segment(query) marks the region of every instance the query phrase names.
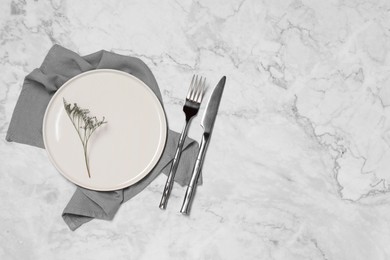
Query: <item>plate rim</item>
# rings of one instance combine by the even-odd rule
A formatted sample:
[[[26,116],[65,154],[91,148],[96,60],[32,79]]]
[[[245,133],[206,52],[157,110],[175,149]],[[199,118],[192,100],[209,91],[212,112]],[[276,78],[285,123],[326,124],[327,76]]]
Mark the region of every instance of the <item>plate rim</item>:
[[[98,191],[113,191],[118,190],[129,187],[137,183],[150,174],[160,160],[165,150],[168,138],[168,125],[166,112],[164,107],[162,103],[152,89],[144,82],[138,78],[131,74],[120,70],[112,69],[96,69],[83,72],[69,79],[64,83],[60,86],[51,98],[45,110],[42,125],[42,134],[45,151],[48,156],[51,163],[55,168],[64,178],[78,186],[91,190]],[[162,119],[164,126],[162,129],[165,133],[163,136],[164,139],[159,156],[155,156],[155,163],[153,160],[153,166],[145,173],[139,173],[135,178],[120,185],[114,187],[106,188],[97,188],[92,186],[81,184],[76,180],[71,178],[58,167],[57,164],[47,148],[47,142],[45,126],[47,123],[47,119],[50,108],[56,97],[61,91],[65,87],[73,81],[79,78],[88,74],[98,73],[100,72],[111,72],[121,74],[127,77],[132,78],[137,81],[142,85],[152,94],[153,98],[157,101],[162,112]]]

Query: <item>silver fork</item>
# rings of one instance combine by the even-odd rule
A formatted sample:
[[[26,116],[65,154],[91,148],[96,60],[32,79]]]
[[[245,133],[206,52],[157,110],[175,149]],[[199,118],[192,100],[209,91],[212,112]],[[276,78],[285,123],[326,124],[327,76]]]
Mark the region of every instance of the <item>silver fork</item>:
[[[162,209],[166,209],[167,203],[173,186],[174,180],[175,175],[177,170],[185,139],[186,138],[191,120],[196,116],[199,110],[201,102],[203,98],[205,87],[206,78],[199,77],[196,75],[194,75],[191,82],[183,109],[186,118],[185,121],[185,126],[180,136],[179,141],[177,148],[170,170],[164,189],[162,197],[160,203],[159,207]]]

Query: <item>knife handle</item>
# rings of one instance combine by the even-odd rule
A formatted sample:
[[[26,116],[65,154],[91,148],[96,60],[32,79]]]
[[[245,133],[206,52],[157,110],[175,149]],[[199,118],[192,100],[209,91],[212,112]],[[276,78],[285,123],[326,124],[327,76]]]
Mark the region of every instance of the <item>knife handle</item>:
[[[193,200],[195,195],[197,184],[203,164],[205,156],[209,141],[210,135],[206,133],[204,133],[202,137],[201,143],[196,162],[194,166],[194,167],[191,178],[186,191],[184,200],[180,212],[185,215],[188,215],[190,211]]]
[[[159,205],[160,209],[166,209],[167,203],[173,186],[174,180],[175,175],[178,167],[181,155],[183,148],[184,142],[186,138],[188,130],[190,124],[190,120],[186,120],[186,124],[180,136],[178,144],[172,164],[170,170],[166,183],[164,188],[162,197]]]

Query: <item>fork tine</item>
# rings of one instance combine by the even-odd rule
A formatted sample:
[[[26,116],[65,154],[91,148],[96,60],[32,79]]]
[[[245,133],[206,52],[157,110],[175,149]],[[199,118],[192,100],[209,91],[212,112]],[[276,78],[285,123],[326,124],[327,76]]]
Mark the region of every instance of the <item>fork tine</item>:
[[[199,82],[198,83],[197,89],[194,97],[194,102],[197,102],[197,98],[198,99],[201,88],[202,82],[203,77],[201,77]]]
[[[196,98],[196,102],[200,103],[200,98],[202,95],[202,91],[203,85],[206,79],[207,78],[204,78],[199,87],[199,92],[197,97]]]
[[[193,82],[191,82],[191,86],[190,86],[188,99],[191,100],[191,98],[193,94],[194,88],[196,84],[196,75],[194,75],[193,78]]]
[[[202,80],[202,76],[201,75],[198,81],[194,92],[193,101],[195,102],[199,88],[199,86]]]
[[[203,77],[201,76],[196,88],[196,90],[193,100],[195,102],[197,102],[197,100],[201,86],[202,81]]]
[[[193,75],[190,86],[188,90],[188,93],[186,99],[190,99],[190,96],[192,92],[194,84],[195,75]]]
[[[196,92],[198,84],[198,75],[196,75],[195,78],[194,84],[192,90],[191,89],[191,94],[189,99],[193,101],[195,97]]]
[[[198,103],[200,103],[202,99],[205,85],[206,79],[204,76],[203,81],[204,82],[200,82],[199,86],[199,90],[197,94],[196,101]]]

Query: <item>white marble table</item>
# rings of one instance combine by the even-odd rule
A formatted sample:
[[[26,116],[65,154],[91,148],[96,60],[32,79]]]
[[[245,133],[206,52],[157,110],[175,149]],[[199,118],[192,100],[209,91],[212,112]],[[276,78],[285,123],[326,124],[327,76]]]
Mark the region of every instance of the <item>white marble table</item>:
[[[386,0],[370,1],[298,1],[147,1],[3,0],[0,4],[0,259],[318,259],[390,259],[390,31],[390,2]],[[25,75],[40,65],[46,52],[55,42],[84,55],[103,49],[140,58],[149,65],[161,87],[170,127],[179,132],[183,124],[182,106],[189,80],[194,72],[205,75],[214,85],[223,74],[228,78],[220,113],[204,167],[204,184],[198,191],[191,217],[185,218],[178,213],[185,189],[175,184],[168,210],[160,211],[158,205],[166,176],[160,176],[144,191],[132,200],[123,205],[113,221],[96,220],[86,224],[74,232],[70,231],[61,218],[61,213],[76,187],[60,176],[50,163],[44,150],[5,141],[6,132]],[[190,136],[198,140],[201,133],[200,116],[193,122]]]

